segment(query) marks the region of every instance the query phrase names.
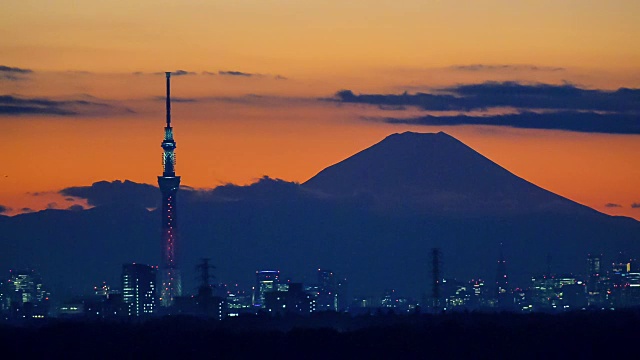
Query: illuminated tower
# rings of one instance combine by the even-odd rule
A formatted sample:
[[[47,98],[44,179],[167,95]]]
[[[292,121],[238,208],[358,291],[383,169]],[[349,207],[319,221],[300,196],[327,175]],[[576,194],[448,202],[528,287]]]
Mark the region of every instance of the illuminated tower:
[[[175,166],[176,162],[175,153],[176,144],[173,138],[173,134],[171,123],[170,80],[171,72],[166,72],[166,123],[164,140],[161,145],[163,149],[163,172],[162,176],[158,176],[158,182],[162,195],[161,227],[162,231],[161,239],[162,243],[161,274],[160,305],[164,307],[172,306],[176,296],[181,296],[182,291],[181,276],[176,260],[177,224],[176,197],[180,182],[180,177],[175,175]]]

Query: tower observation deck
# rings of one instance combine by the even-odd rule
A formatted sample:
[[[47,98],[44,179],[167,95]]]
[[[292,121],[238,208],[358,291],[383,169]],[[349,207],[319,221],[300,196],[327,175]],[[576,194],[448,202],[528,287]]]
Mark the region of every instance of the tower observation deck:
[[[182,292],[181,274],[176,261],[176,243],[178,242],[177,227],[177,220],[176,197],[179,187],[180,181],[180,177],[175,175],[175,166],[176,162],[175,153],[176,144],[173,138],[173,130],[171,126],[170,72],[166,72],[166,125],[164,133],[164,138],[161,145],[163,152],[162,165],[163,163],[163,174],[157,178],[162,197],[161,228],[162,232],[161,239],[162,248],[160,272],[161,276],[160,297],[160,305],[164,307],[168,307],[172,305],[176,296],[181,296]]]

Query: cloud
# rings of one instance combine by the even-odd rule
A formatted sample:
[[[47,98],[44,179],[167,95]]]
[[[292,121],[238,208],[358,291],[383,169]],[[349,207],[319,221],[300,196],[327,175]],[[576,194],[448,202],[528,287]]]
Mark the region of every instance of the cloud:
[[[6,213],[7,212],[11,210],[11,208],[1,205],[0,206],[0,214]]]
[[[174,76],[180,76],[193,75],[197,75],[197,73],[195,72],[183,70],[174,70],[176,71],[171,71],[171,75]],[[167,73],[165,72],[155,72],[154,75],[164,75]],[[144,73],[140,72],[136,72],[133,74],[137,75],[141,75]]]
[[[69,187],[59,191],[62,195],[82,198],[87,200],[89,205],[94,206],[98,206],[116,203],[139,204],[145,207],[157,207],[160,203],[160,194],[158,188],[154,186],[146,184],[139,184],[126,180],[124,182],[117,180],[112,182],[102,181],[94,183],[90,186]]]
[[[10,80],[14,81],[17,80],[21,80],[26,79],[22,76],[26,75],[31,74],[34,70],[15,67],[11,67],[3,65],[0,65],[0,79]]]
[[[640,134],[640,89],[621,88],[615,91],[583,89],[572,84],[553,85],[549,84],[524,84],[516,82],[486,82],[478,84],[464,84],[451,87],[436,89],[431,93],[371,94],[356,94],[350,90],[340,90],[330,101],[378,106],[382,109],[402,110],[408,107],[416,107],[428,111],[456,111],[462,114],[456,115],[436,116],[432,115],[412,118],[388,118],[383,120],[389,123],[402,123],[424,125],[489,125],[539,129],[552,129],[572,131],[619,134]],[[466,112],[513,108],[519,113],[487,116],[464,114]]]
[[[176,76],[193,75],[197,75],[195,74],[197,73],[183,70],[177,70],[172,72],[172,76]]]
[[[623,207],[619,204],[613,203],[609,203],[605,204],[605,207],[610,208],[618,208]]]
[[[246,200],[265,201],[287,198],[283,195],[293,195],[298,194],[299,184],[278,179],[274,179],[264,176],[254,183],[244,186],[228,184],[209,189],[194,189],[187,186],[180,186],[180,203],[203,203]],[[161,194],[159,188],[153,185],[136,183],[128,180],[122,181],[117,180],[112,182],[102,181],[94,183],[90,186],[82,186],[65,188],[58,193],[62,195],[85,199],[90,206],[100,206],[118,204],[133,205],[148,208],[159,208],[161,199]]]
[[[51,202],[47,204],[47,209],[54,209],[58,207],[58,204],[55,202]]]
[[[254,74],[245,72],[237,71],[221,71],[223,70],[219,71],[218,72],[219,75],[228,76],[237,76],[250,77],[255,76],[260,74]]]
[[[350,90],[343,90],[336,93],[334,100],[339,102],[394,106],[415,106],[425,110],[440,111],[454,110],[459,111],[485,110],[489,108],[502,107],[510,107],[524,109],[566,110],[587,111],[599,111],[640,113],[640,89],[621,88],[616,91],[596,90],[583,89],[571,84],[556,85],[546,84],[524,84],[516,82],[487,82],[483,83],[459,85],[447,88],[436,89],[436,93],[420,93],[410,94],[406,92],[399,94],[355,94]]]
[[[555,72],[564,71],[567,69],[560,67],[538,66],[534,65],[516,64],[472,64],[468,65],[456,65],[449,67],[454,70],[467,71],[507,71],[542,71]]]
[[[71,206],[67,208],[67,210],[74,211],[80,211],[84,210],[84,207],[82,205],[76,204],[75,205],[71,205]]]
[[[566,111],[562,112],[541,113],[527,112],[515,114],[487,116],[469,116],[465,115],[447,116],[427,116],[407,119],[389,118],[383,119],[384,122],[395,124],[404,124],[438,126],[477,125],[505,126],[519,128],[535,129],[558,130],[592,133],[623,134],[640,134],[640,122],[637,115],[623,114],[601,114],[589,112],[571,112]]]
[[[68,102],[62,101],[56,101],[39,98],[33,98],[29,99],[25,98],[20,98],[9,95],[0,96],[0,115],[11,115],[34,114],[59,115],[76,115],[77,113],[67,108]]]
[[[57,115],[64,116],[87,115],[107,115],[117,113],[133,113],[134,111],[127,108],[115,106],[102,102],[83,100],[55,100],[43,98],[27,98],[10,95],[0,95],[0,115]]]
[[[32,209],[27,207],[23,207],[21,210],[21,212],[27,213],[31,213],[36,211]]]
[[[640,203],[637,203],[635,202],[631,204],[631,208],[637,209],[635,208],[640,208]]]
[[[198,98],[189,98],[175,97],[171,96],[171,101],[177,103],[191,103],[198,102]],[[167,97],[161,96],[157,96],[152,98],[154,99],[152,100],[159,101],[165,101]]]

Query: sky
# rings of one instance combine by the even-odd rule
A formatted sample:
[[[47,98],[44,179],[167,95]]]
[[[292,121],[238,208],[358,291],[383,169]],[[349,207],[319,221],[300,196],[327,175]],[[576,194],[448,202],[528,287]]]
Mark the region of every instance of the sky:
[[[164,114],[164,71],[172,71],[173,120],[177,149],[177,171],[185,185],[205,189],[228,183],[248,184],[265,175],[302,183],[325,168],[399,131],[447,132],[515,174],[546,189],[608,214],[640,217],[640,47],[635,46],[640,35],[640,2],[634,1],[345,1],[248,1],[7,1],[0,15],[0,120],[4,134],[0,149],[5,156],[0,177],[0,210],[9,215],[47,208],[66,208],[79,200],[67,201],[57,193],[63,188],[116,179],[154,184],[160,172]]]

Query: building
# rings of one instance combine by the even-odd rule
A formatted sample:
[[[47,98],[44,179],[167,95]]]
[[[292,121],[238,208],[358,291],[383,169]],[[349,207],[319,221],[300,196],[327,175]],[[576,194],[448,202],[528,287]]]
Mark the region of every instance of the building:
[[[123,265],[122,278],[122,300],[125,306],[126,315],[134,317],[140,317],[152,315],[156,310],[156,285],[157,267],[134,263]]]
[[[318,311],[338,311],[339,302],[338,293],[338,286],[334,274],[331,270],[326,270],[318,269],[318,283],[316,303]]]
[[[512,307],[513,303],[513,299],[510,293],[507,271],[506,262],[504,258],[502,243],[500,246],[500,253],[498,262],[497,266],[496,283],[496,306],[501,309],[508,309]]]
[[[160,305],[164,307],[168,307],[172,305],[175,298],[182,295],[182,285],[181,276],[176,257],[176,246],[179,241],[177,231],[177,217],[176,198],[180,183],[180,177],[175,174],[176,159],[175,154],[176,143],[173,137],[173,131],[171,125],[170,72],[166,72],[166,125],[164,133],[164,138],[161,145],[163,152],[162,162],[163,164],[163,172],[162,176],[158,176],[158,182],[162,195],[161,228],[162,232],[161,269],[160,267],[161,276]]]
[[[34,269],[25,269],[23,270],[10,270],[10,278],[2,285],[2,302],[0,308],[12,318],[18,319],[37,318],[43,318],[48,316],[50,295],[46,289],[39,273]]]
[[[603,301],[603,295],[601,287],[602,283],[602,270],[601,266],[602,256],[601,254],[592,255],[594,254],[589,254],[587,258],[587,272],[588,276],[587,285],[587,293],[588,305],[594,306],[600,305]]]
[[[292,314],[299,315],[308,315],[316,311],[316,301],[314,296],[304,291],[303,285],[300,283],[290,283],[286,291],[268,291],[265,295],[264,309],[273,315],[288,315]]]
[[[280,272],[276,270],[263,270],[261,271],[256,271],[256,286],[254,287],[254,291],[253,306],[257,308],[265,308],[265,294],[269,292],[278,291],[278,285],[280,282]]]

